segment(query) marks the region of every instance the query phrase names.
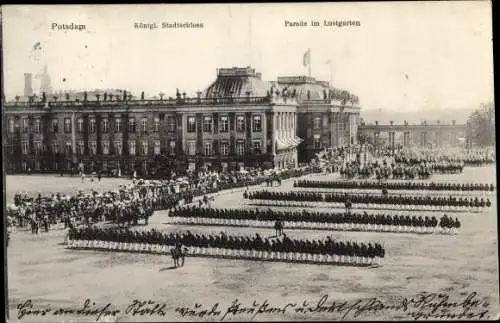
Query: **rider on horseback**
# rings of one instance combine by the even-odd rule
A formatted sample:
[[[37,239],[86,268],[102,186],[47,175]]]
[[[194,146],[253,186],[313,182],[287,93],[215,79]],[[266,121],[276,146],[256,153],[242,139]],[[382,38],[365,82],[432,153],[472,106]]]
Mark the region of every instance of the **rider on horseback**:
[[[171,254],[172,258],[174,261],[174,267],[184,266],[184,261],[186,248],[183,248],[183,246],[180,240],[181,239],[176,239],[174,248],[171,249]],[[180,265],[179,263],[179,258],[181,261]]]

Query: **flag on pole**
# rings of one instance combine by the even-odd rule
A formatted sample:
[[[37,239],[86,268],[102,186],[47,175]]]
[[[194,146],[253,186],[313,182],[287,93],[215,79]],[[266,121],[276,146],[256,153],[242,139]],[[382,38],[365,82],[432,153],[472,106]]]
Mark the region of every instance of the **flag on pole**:
[[[333,60],[329,59],[324,63],[330,66],[330,81],[329,85],[332,86],[333,82],[333,66],[332,61]]]
[[[305,53],[303,57],[303,66],[305,67],[309,65],[310,65],[310,49],[308,49]]]

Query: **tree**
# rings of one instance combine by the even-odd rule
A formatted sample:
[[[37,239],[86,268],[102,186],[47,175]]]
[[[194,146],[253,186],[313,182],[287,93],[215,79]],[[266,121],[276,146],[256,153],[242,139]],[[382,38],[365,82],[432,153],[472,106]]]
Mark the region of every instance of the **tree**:
[[[471,113],[468,119],[467,124],[471,142],[475,145],[482,147],[490,146],[495,145],[495,117],[494,104],[490,102],[486,104],[481,104],[479,108]]]

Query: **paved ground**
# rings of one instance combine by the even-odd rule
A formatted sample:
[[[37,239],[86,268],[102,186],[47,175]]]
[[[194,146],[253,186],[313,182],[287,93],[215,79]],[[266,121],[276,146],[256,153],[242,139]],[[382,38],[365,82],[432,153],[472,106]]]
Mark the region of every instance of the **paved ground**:
[[[302,303],[305,299],[314,308],[321,297],[327,293],[330,300],[354,302],[375,296],[386,305],[400,303],[404,297],[411,297],[422,291],[448,294],[451,301],[462,302],[472,291],[478,293],[475,298],[488,297],[491,318],[498,317],[499,307],[496,198],[493,207],[482,214],[456,214],[462,223],[461,234],[453,236],[356,232],[337,232],[300,230],[286,232],[291,237],[320,238],[330,235],[338,239],[351,239],[361,241],[378,241],[384,244],[387,252],[383,267],[364,268],[199,258],[188,258],[184,268],[172,269],[170,257],[124,253],[66,250],[62,243],[64,231],[55,231],[34,236],[26,232],[15,232],[8,250],[8,284],[11,321],[17,321],[17,305],[31,298],[34,308],[49,307],[80,308],[87,297],[97,304],[91,308],[103,307],[110,301],[111,307],[121,309],[114,321],[159,321],[198,320],[220,321],[233,300],[238,299],[243,306],[252,307],[253,302],[261,303],[267,299],[270,307],[283,307],[289,302]],[[12,196],[16,190],[28,190],[33,192],[75,190],[72,186],[80,183],[78,178],[45,178],[10,175],[7,179],[7,195]],[[226,232],[234,234],[253,234],[258,232],[265,236],[272,236],[275,230],[221,227],[183,226],[169,224],[167,212],[161,211],[152,216],[149,226],[138,226],[138,231],[154,227],[165,231],[190,230],[194,232]],[[262,313],[254,320],[324,320],[341,319],[345,313],[298,313],[290,308],[283,314]],[[462,175],[435,175],[433,180],[492,182],[495,178],[495,168],[466,168]],[[135,316],[123,312],[134,299],[149,300],[165,304],[166,316],[155,315]],[[193,308],[197,302],[203,309],[210,308],[218,301],[221,315],[202,318],[182,315],[174,311],[177,306],[186,306]],[[215,207],[250,207],[242,197],[242,190],[216,195]],[[377,312],[363,312],[357,319],[408,319],[408,313],[395,310],[384,310]],[[45,316],[27,316],[22,321],[95,321],[97,316],[53,316],[49,314]],[[122,184],[122,180],[104,180],[101,184],[87,183],[91,187]],[[249,313],[234,316],[228,315],[223,320],[248,320],[253,317]],[[285,191],[293,188],[289,180],[277,189]],[[352,310],[345,319],[356,319]],[[464,310],[452,309],[452,313],[460,313]]]

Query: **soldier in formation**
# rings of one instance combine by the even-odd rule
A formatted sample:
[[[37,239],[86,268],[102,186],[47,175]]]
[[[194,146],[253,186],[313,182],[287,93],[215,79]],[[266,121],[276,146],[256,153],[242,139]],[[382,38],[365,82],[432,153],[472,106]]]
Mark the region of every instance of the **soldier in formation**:
[[[362,181],[358,180],[354,181],[322,181],[302,180],[294,181],[294,187],[313,188],[327,188],[331,189],[335,188],[340,189],[376,189],[405,190],[420,190],[453,191],[460,191],[464,192],[473,191],[479,191],[490,192],[494,191],[494,184],[478,183],[453,183],[437,182],[439,183],[431,182],[410,182],[406,181],[390,182],[386,182],[382,183],[374,181]]]
[[[485,148],[463,149],[449,149],[442,148],[438,149],[422,149],[404,150],[398,151],[394,157],[394,161],[412,165],[419,164],[423,162],[432,163],[436,165],[436,169],[451,173],[459,171],[465,166],[481,166],[490,164],[495,162],[493,149]]]
[[[184,222],[196,224],[225,225],[237,225],[259,227],[270,227],[273,223],[276,229],[276,222],[279,221],[291,228],[310,228],[340,230],[377,231],[390,232],[432,233],[437,232],[444,222],[444,228],[459,230],[460,222],[444,215],[439,221],[435,216],[400,215],[380,214],[367,213],[366,210],[362,213],[337,213],[302,211],[275,211],[271,209],[264,210],[200,208],[186,206],[177,208],[168,215],[180,222]]]
[[[232,236],[222,232],[218,234],[194,234],[189,231],[182,233],[166,233],[154,230],[141,232],[124,229],[109,228],[105,229],[93,227],[70,230],[68,245],[87,248],[99,248],[111,250],[125,250],[169,253],[169,246],[175,246],[178,242],[189,249],[189,255],[211,256],[245,258],[261,260],[275,260],[305,262],[336,263],[367,265],[378,263],[385,255],[385,249],[378,243],[360,243],[356,241],[336,241],[329,237],[325,240],[303,239],[291,239],[285,235],[280,239],[272,239],[262,238],[258,233],[254,236]]]
[[[313,192],[286,192],[257,191],[246,194],[247,198],[251,200],[295,201],[346,203],[347,199],[353,204],[360,204],[369,208],[374,207],[388,208],[393,207],[400,208],[404,205],[412,209],[422,208],[431,210],[438,209],[449,209],[451,208],[465,210],[482,208],[491,206],[491,202],[488,197],[485,202],[484,198],[472,197],[438,196],[403,196],[401,195],[397,196],[391,195],[385,196],[381,194],[360,194],[330,193],[326,194]]]

